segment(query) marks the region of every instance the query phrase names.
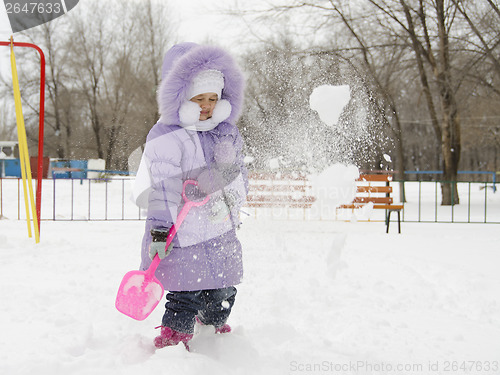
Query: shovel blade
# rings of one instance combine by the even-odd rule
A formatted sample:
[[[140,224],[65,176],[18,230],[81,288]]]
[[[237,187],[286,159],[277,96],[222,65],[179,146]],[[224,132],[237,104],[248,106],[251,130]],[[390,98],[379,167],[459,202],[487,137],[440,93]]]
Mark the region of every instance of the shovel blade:
[[[120,285],[117,295],[115,305],[118,310],[124,314],[136,320],[143,320],[147,318],[156,307],[162,298],[164,291],[163,287],[156,277],[147,277],[146,272],[142,271],[129,271],[124,277]]]

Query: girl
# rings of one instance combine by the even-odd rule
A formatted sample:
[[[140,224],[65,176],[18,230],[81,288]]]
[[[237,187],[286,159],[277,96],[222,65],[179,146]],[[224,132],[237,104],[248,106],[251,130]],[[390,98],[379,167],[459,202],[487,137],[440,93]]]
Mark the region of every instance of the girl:
[[[195,322],[214,326],[218,333],[229,332],[230,328],[226,323],[234,303],[236,292],[235,286],[241,282],[243,272],[241,246],[235,232],[239,222],[238,211],[245,201],[248,185],[242,154],[242,138],[235,124],[241,110],[243,98],[243,75],[233,59],[222,49],[212,46],[202,46],[192,43],[182,43],[171,48],[165,55],[158,99],[160,118],[149,133],[134,187],[134,199],[139,206],[147,209],[147,217],[142,246],[141,270],[146,270],[157,253],[162,260],[155,274],[168,292],[160,335],[153,340],[156,347],[160,348],[184,342],[185,346],[193,336]],[[182,187],[185,180],[198,180],[198,186],[188,185],[186,193],[190,200],[200,200],[210,194],[210,200],[204,206],[191,208],[168,249],[165,249],[167,234],[183,204]]]

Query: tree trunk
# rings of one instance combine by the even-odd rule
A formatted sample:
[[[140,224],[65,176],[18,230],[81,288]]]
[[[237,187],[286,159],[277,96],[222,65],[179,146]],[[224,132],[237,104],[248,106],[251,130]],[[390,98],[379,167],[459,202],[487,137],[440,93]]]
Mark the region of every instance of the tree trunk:
[[[441,186],[442,190],[442,205],[452,205],[459,204],[459,198],[457,186],[458,165],[460,158],[460,136],[458,116],[455,114],[454,118],[444,119],[443,130],[442,148],[443,162],[443,182]]]
[[[93,128],[95,138],[97,151],[97,155],[99,159],[104,159],[104,153],[102,145],[101,134],[101,122],[98,115],[95,110],[91,110],[92,114],[92,130]]]
[[[449,56],[449,46],[448,33],[446,25],[446,12],[444,0],[436,0],[436,7],[438,24],[439,44],[439,60],[437,76],[437,82],[440,89],[440,98],[442,110],[442,144],[443,166],[442,201],[441,205],[454,205],[459,203],[457,184],[458,167],[460,159],[461,148],[460,125],[458,110],[456,103],[455,96],[451,81],[451,68]]]

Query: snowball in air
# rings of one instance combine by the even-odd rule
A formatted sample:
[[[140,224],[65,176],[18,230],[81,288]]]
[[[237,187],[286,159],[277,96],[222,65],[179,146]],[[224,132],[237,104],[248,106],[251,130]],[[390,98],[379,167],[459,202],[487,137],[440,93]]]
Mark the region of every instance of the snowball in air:
[[[337,123],[343,109],[350,101],[350,89],[348,85],[335,86],[331,85],[323,85],[315,88],[310,96],[310,108],[318,112],[319,117],[326,125],[331,126]]]
[[[350,203],[354,198],[357,189],[356,180],[359,176],[359,171],[357,167],[353,165],[335,164],[322,171],[319,175],[311,176],[312,187],[314,195],[316,198],[316,204],[324,210],[332,209],[333,210],[342,204]]]
[[[280,165],[278,158],[271,158],[273,159],[269,159],[269,167],[272,169],[279,169]]]

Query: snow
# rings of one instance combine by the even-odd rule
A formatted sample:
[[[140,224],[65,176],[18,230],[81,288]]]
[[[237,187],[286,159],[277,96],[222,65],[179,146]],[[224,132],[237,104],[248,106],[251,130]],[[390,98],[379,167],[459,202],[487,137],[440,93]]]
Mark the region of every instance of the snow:
[[[325,217],[329,217],[328,213],[335,213],[335,208],[343,204],[351,203],[354,198],[356,191],[356,180],[359,176],[359,171],[357,167],[353,165],[336,164],[327,168],[318,175],[310,177],[312,187],[313,195],[316,199],[314,205],[314,209],[321,212]]]
[[[125,295],[131,287],[132,288],[140,289],[143,284],[145,280],[145,275],[143,274],[135,274],[128,278],[125,284],[124,283],[123,291]]]
[[[231,334],[215,335],[212,327],[199,327],[189,353],[182,345],[156,350],[152,343],[163,313],[162,302],[145,321],[136,321],[118,312],[114,306],[117,289],[125,273],[138,267],[140,246],[144,225],[142,221],[74,222],[42,221],[41,244],[27,238],[25,222],[16,220],[0,220],[0,274],[2,337],[0,344],[0,374],[135,374],[139,373],[200,374],[282,374],[305,373],[370,374],[497,374],[494,370],[446,371],[452,365],[470,361],[492,369],[500,363],[500,254],[498,247],[500,232],[495,224],[447,224],[403,223],[402,234],[385,234],[384,223],[283,220],[267,220],[253,216],[245,220],[239,235],[244,247],[245,280],[239,287],[236,302],[229,322],[234,330]]]
[[[317,111],[320,118],[326,125],[331,126],[337,124],[340,116],[344,108],[350,101],[350,87],[346,85],[335,86],[331,85],[321,85],[314,89],[310,96],[310,109]]]
[[[251,156],[245,156],[244,158],[244,162],[245,164],[249,164],[255,161],[255,158]]]
[[[274,170],[279,169],[280,165],[279,160],[278,158],[272,158],[268,160],[269,164],[269,167]]]

